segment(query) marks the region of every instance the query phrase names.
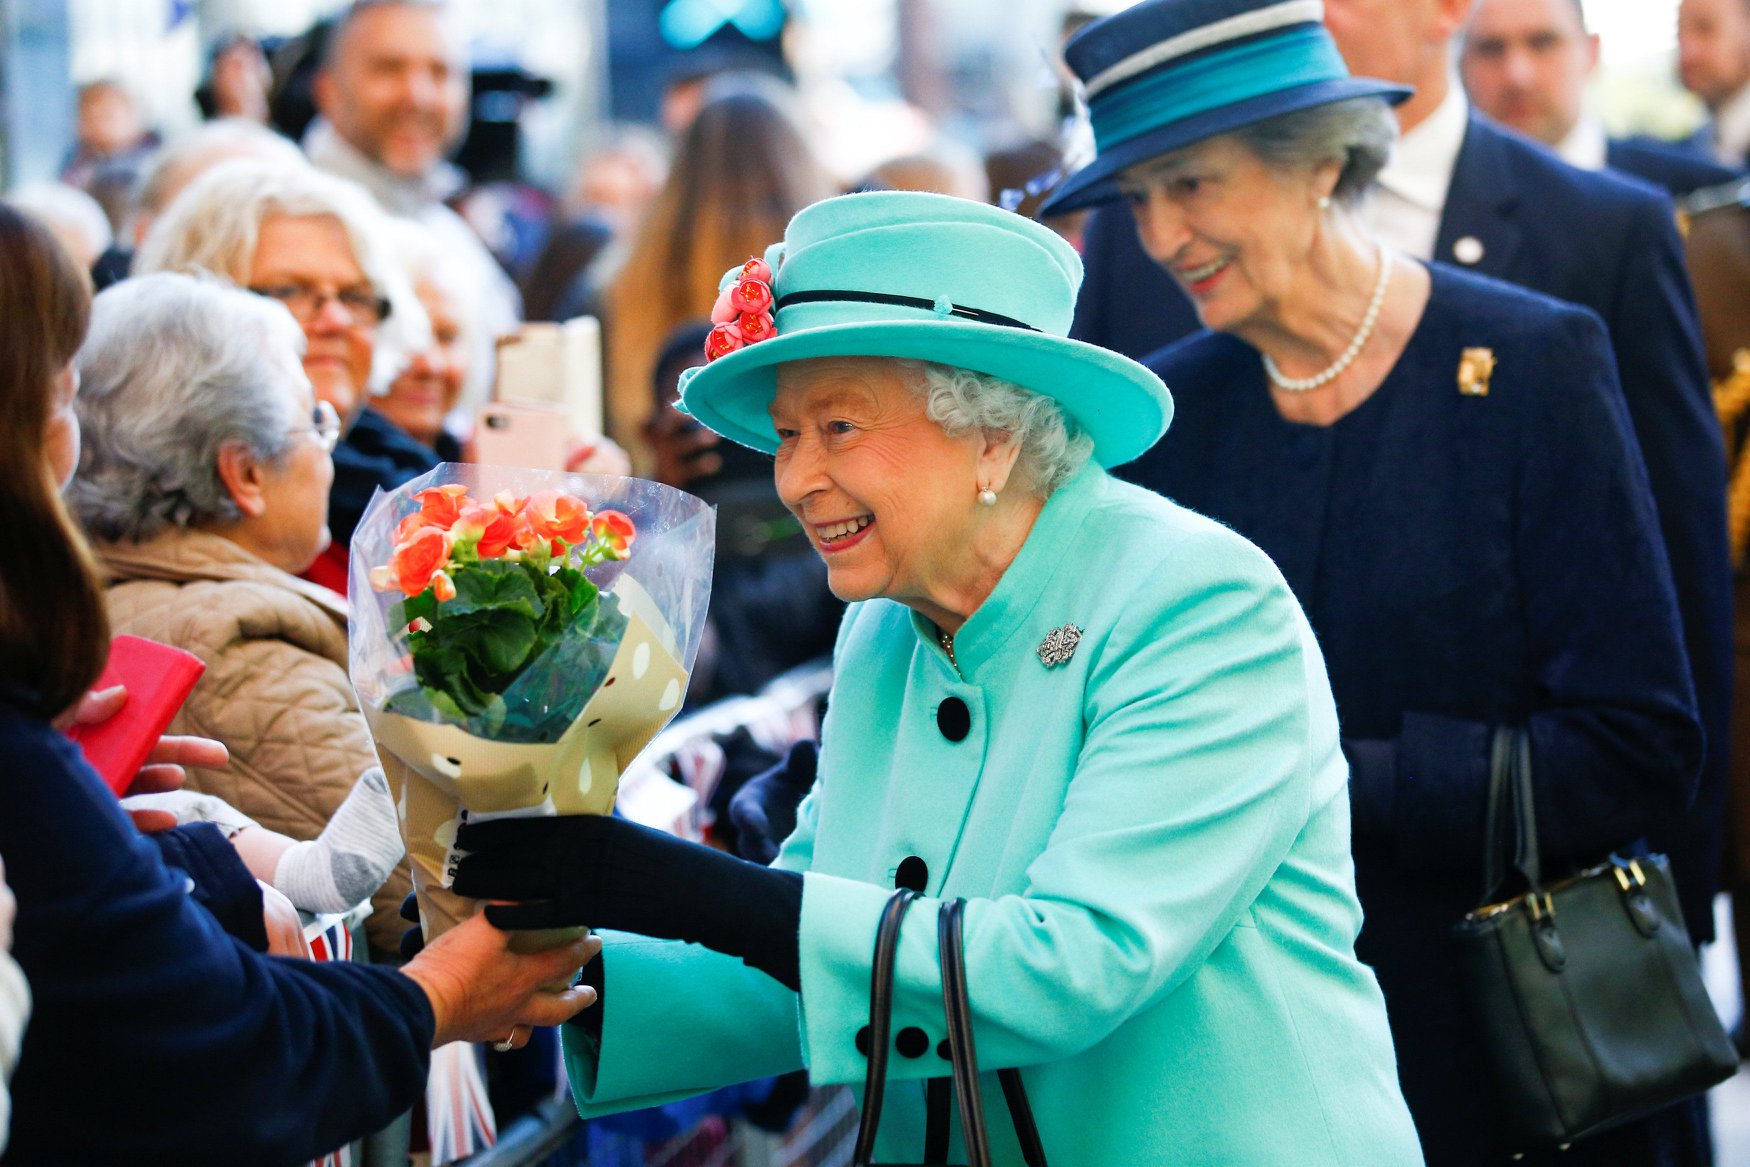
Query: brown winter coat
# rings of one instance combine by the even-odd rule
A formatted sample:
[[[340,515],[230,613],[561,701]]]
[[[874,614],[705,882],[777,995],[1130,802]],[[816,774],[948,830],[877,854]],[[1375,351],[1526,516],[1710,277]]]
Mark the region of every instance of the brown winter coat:
[[[180,647],[200,657],[208,667],[171,730],[215,738],[229,747],[231,763],[224,771],[190,769],[188,787],[220,797],[270,829],[304,840],[317,836],[365,769],[378,761],[348,676],[345,601],[333,592],[272,567],[226,538],[201,531],[173,530],[143,543],[101,543],[98,548],[109,578],[108,603],[113,629]],[[411,886],[405,861],[374,897],[368,932],[373,947],[393,952],[405,927],[396,910]]]

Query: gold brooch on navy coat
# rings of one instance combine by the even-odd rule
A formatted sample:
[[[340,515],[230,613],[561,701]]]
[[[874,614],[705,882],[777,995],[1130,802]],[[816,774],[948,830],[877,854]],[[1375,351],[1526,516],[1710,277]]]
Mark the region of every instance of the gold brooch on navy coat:
[[[1462,350],[1457,375],[1458,391],[1465,396],[1487,396],[1490,390],[1491,378],[1497,363],[1493,350],[1486,347],[1473,347]]]
[[[1045,668],[1052,668],[1068,662],[1072,657],[1082,637],[1082,629],[1072,624],[1066,624],[1050,631],[1035,652]]]

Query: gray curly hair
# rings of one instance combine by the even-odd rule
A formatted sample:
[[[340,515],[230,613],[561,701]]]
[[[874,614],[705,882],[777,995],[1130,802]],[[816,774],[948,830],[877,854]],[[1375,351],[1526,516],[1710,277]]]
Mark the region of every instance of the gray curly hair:
[[[217,469],[219,452],[237,442],[269,466],[281,464],[294,443],[293,428],[303,419],[291,404],[305,337],[288,312],[277,303],[231,287],[214,278],[163,272],[122,281],[94,298],[89,333],[76,358],[82,384],[75,403],[83,437],[80,463],[66,497],[93,537],[111,541],[148,539],[171,527],[194,528],[230,522],[241,517]]]
[[[1090,459],[1094,442],[1053,398],[994,376],[949,365],[906,358],[894,359],[924,398],[926,415],[953,438],[976,431],[1005,433],[1020,446],[1016,466],[1023,484],[1040,498],[1047,498]]]
[[[1398,125],[1389,103],[1379,96],[1361,96],[1281,114],[1231,132],[1266,165],[1282,170],[1311,169],[1334,159],[1342,165],[1332,196],[1350,209],[1358,206],[1387,161],[1398,134]]]

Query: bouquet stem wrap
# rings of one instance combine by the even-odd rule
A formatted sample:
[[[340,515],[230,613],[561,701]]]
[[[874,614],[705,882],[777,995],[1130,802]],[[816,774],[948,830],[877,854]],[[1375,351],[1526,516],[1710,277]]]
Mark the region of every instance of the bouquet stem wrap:
[[[450,892],[456,831],[465,819],[612,812],[619,775],[679,709],[703,628],[711,570],[715,515],[702,501],[677,490],[642,480],[448,464],[373,501],[353,539],[350,588],[352,677],[398,807],[425,935],[429,941],[476,912],[478,904]],[[424,514],[450,520],[452,499],[461,503],[443,565],[413,546]],[[568,941],[582,929],[517,933],[512,947],[528,952]],[[554,494],[573,500],[554,517]]]

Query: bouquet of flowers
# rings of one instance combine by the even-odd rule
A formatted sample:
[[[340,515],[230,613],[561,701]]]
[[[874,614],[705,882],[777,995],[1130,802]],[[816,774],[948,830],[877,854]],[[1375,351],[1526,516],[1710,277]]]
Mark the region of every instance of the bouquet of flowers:
[[[350,671],[397,801],[427,939],[472,914],[473,904],[449,891],[457,827],[468,818],[611,812],[619,774],[677,712],[702,633],[710,583],[715,516],[702,500],[653,482],[448,464],[372,501],[352,541],[350,590]],[[524,946],[551,945],[570,930],[524,939]]]

